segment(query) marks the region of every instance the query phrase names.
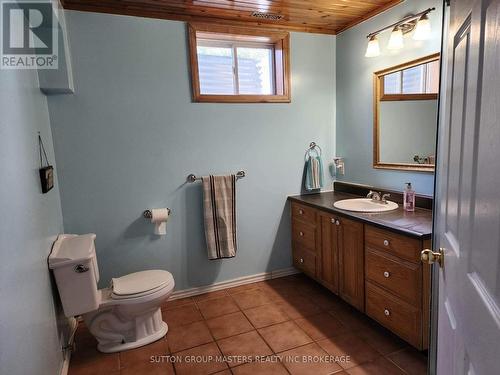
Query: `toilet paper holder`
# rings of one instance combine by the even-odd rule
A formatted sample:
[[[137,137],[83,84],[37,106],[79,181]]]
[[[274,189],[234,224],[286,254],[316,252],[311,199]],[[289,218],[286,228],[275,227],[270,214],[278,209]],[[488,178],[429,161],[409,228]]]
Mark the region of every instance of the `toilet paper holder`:
[[[143,217],[147,219],[151,219],[152,218],[152,214],[151,210],[145,210],[143,213]],[[171,214],[171,209],[169,208],[167,208],[169,215]]]

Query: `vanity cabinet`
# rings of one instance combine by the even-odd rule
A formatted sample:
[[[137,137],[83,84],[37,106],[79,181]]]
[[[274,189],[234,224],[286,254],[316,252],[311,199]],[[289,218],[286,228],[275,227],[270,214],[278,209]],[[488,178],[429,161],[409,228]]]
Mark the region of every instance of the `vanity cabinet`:
[[[416,348],[422,350],[428,348],[429,294],[429,282],[430,268],[420,262],[420,253],[424,246],[429,247],[428,241],[400,234],[317,208],[292,202],[292,245],[294,266],[316,280],[344,300],[398,335]]]
[[[318,281],[330,290],[358,309],[364,312],[364,267],[363,224],[355,221],[296,203],[292,203],[292,242],[294,265],[301,270]]]
[[[428,316],[424,312],[427,307],[424,300],[430,296],[424,292],[423,283],[424,267],[420,260],[420,254],[424,244],[419,240],[367,225],[365,225],[365,276],[366,314],[391,330],[417,348],[423,349],[426,344],[424,337],[424,320]]]
[[[364,285],[364,262],[363,233],[364,227],[362,223],[344,218],[340,218],[338,228],[339,265],[339,296],[346,301],[361,311],[364,311],[365,300]]]
[[[293,263],[295,267],[311,277],[316,279],[317,275],[319,257],[317,253],[318,246],[317,243],[318,232],[317,221],[317,210],[307,206],[293,203],[292,206],[292,237]]]

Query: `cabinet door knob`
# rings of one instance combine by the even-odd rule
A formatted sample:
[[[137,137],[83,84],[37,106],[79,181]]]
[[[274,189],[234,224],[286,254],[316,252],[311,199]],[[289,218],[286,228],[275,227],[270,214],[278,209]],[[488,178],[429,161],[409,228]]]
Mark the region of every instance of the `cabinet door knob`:
[[[335,225],[339,226],[340,225],[340,221],[338,220],[336,220],[335,223]]]
[[[335,218],[331,218],[331,223],[334,224],[335,224],[336,221]]]
[[[304,263],[304,259],[302,258],[301,257],[299,261],[301,264]]]
[[[304,212],[302,209],[299,209],[298,211],[301,216]]]
[[[384,246],[389,246],[389,240],[384,240],[383,242]]]
[[[388,271],[385,271],[383,274],[385,278],[389,278],[390,274]]]
[[[386,310],[385,308],[384,313],[386,316],[390,316],[390,312],[387,308]]]
[[[299,233],[299,234],[301,237],[305,235],[304,234],[301,230]]]

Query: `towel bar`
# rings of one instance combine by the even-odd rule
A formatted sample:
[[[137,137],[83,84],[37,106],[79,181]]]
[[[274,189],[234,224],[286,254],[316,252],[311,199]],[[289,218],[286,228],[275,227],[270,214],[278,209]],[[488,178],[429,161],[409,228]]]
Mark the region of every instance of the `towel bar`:
[[[193,182],[203,179],[200,177],[195,177],[197,176],[193,174],[189,174],[187,177],[187,182],[191,183],[195,183]],[[238,178],[242,178],[246,176],[246,172],[242,170],[241,170],[236,173],[236,177]]]

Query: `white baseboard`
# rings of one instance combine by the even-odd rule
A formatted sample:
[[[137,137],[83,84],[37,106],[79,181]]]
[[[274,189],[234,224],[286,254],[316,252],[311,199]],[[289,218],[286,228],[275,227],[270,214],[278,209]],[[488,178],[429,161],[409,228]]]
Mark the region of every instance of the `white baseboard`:
[[[67,344],[63,349],[63,362],[61,368],[60,375],[66,375],[68,374],[71,356],[74,341],[75,335],[78,325],[78,320],[75,318],[70,318],[69,321],[70,330],[70,334],[69,339]]]
[[[205,293],[219,290],[238,286],[257,282],[265,280],[277,278],[299,273],[301,272],[292,266],[288,268],[256,274],[237,278],[221,282],[219,282],[206,286],[196,287],[173,292],[170,298],[172,300],[189,297]]]

